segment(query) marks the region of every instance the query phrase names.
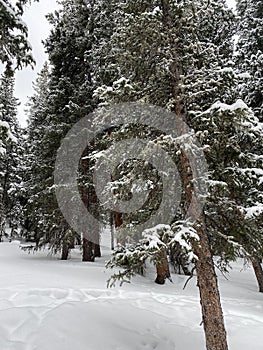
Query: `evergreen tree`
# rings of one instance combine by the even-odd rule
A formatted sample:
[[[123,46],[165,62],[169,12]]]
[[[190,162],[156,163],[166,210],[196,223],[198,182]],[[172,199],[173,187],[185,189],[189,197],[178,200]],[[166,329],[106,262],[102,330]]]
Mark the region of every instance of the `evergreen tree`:
[[[70,128],[80,119],[85,116],[93,110],[95,106],[92,96],[93,89],[92,70],[90,60],[90,50],[94,41],[94,2],[88,4],[86,1],[80,0],[73,1],[62,1],[63,9],[50,19],[54,27],[49,38],[46,43],[46,47],[52,67],[50,85],[51,92],[49,100],[49,104],[51,108],[49,112],[52,123],[52,132],[47,134],[48,147],[54,157],[50,163],[54,165],[55,156],[60,142]],[[95,257],[95,252],[92,244],[84,235],[83,240],[83,261],[93,261]],[[80,179],[80,186],[84,203],[87,197],[89,202],[85,203],[88,207],[90,198],[84,183],[86,174],[84,172],[84,178]],[[85,169],[85,162],[79,166],[81,170]],[[54,132],[57,133],[54,139]]]
[[[237,9],[239,21],[238,22],[238,41],[236,59],[239,72],[243,78],[243,82],[240,87],[240,92],[241,96],[247,104],[252,109],[256,116],[262,121],[263,119],[263,59],[263,5],[261,0],[237,0]]]
[[[93,88],[92,72],[90,60],[90,51],[95,39],[94,28],[94,4],[81,0],[61,2],[62,8],[48,18],[53,26],[50,36],[45,44],[51,66],[49,79],[46,87],[39,92],[36,101],[44,99],[44,105],[40,114],[38,110],[39,106],[33,101],[33,108],[30,113],[33,113],[32,126],[35,134],[38,129],[41,136],[41,148],[36,147],[34,158],[39,167],[39,176],[34,179],[36,187],[35,195],[42,217],[38,224],[42,225],[41,229],[42,233],[40,239],[42,243],[50,243],[56,249],[60,249],[64,244],[63,258],[67,256],[67,252],[72,240],[76,234],[70,228],[59,210],[55,195],[53,174],[57,151],[64,136],[76,122],[94,109],[95,103],[92,98]],[[94,248],[92,242],[87,242],[83,236],[83,260],[94,260],[94,255],[99,255],[98,243]],[[81,178],[80,183],[83,199],[87,196],[85,184]],[[36,208],[32,202],[33,213]],[[29,145],[33,142],[30,136]],[[33,128],[37,120],[38,126]],[[86,165],[80,164],[80,169]]]
[[[233,15],[227,8],[224,1],[186,1],[182,2],[176,1],[128,1],[119,5],[123,14],[122,19],[118,22],[119,26],[112,38],[120,71],[118,79],[122,79],[122,84],[113,83],[112,87],[105,87],[97,90],[102,102],[112,101],[143,101],[162,106],[175,111],[177,118],[184,120],[200,134],[207,130],[201,130],[196,121],[196,115],[200,115],[219,99],[226,103],[231,101],[234,88],[234,75],[231,62],[233,45],[231,38],[234,26]],[[199,239],[199,243],[192,239],[193,250],[197,258],[196,265],[207,345],[207,349],[227,349],[226,336],[214,269],[205,212],[193,227]],[[190,166],[183,148],[180,152],[181,174],[184,190],[184,201],[187,209],[191,203],[193,174],[188,172]]]
[[[31,1],[25,0],[20,0],[16,1],[15,5],[11,5],[11,1],[7,0],[1,0],[0,5],[0,62],[6,64],[8,69],[11,69],[15,62],[15,68],[20,68],[29,64],[33,65],[34,61],[31,53],[31,49],[30,45],[27,40],[28,34],[28,30],[26,24],[22,21],[21,17],[23,13],[23,6]]]
[[[26,195],[26,204],[24,208],[25,217],[24,224],[24,235],[26,239],[36,242],[36,250],[48,244],[49,244],[51,251],[55,253],[61,251],[61,259],[67,259],[70,249],[73,245],[74,239],[74,235],[67,224],[61,213],[56,200],[53,184],[53,175],[56,153],[62,136],[67,126],[67,122],[56,125],[50,114],[50,101],[56,96],[52,90],[50,68],[46,62],[34,85],[35,94],[29,100],[27,139],[27,151],[28,157],[26,161],[26,173],[24,178]]]
[[[241,0],[237,1],[238,23],[238,40],[236,56],[235,58],[240,79],[239,93],[258,119],[262,124],[263,118],[263,97],[262,93],[263,85],[263,71],[262,67],[263,53],[263,43],[262,39],[263,33],[263,6],[261,1],[245,1]],[[263,209],[262,201],[263,193],[262,183],[263,165],[262,159],[263,146],[262,138],[259,137],[252,142],[245,141],[246,147],[249,152],[246,158],[243,154],[242,159],[246,159],[247,163],[250,167],[246,166],[243,172],[244,183],[246,183],[246,198],[243,206],[243,210],[245,217],[245,228],[240,240],[245,243],[245,247],[253,266],[258,282],[260,291],[263,292],[263,270],[260,262],[262,257],[262,225],[261,225]],[[257,129],[254,125],[254,132],[263,133],[259,123]],[[244,196],[242,196],[244,202]]]
[[[46,194],[43,179],[50,170],[47,163],[44,162],[43,151],[43,141],[45,136],[46,122],[46,116],[49,90],[48,86],[49,78],[49,68],[46,62],[36,81],[33,85],[34,89],[34,95],[29,99],[28,106],[28,122],[26,144],[26,152],[27,156],[25,160],[26,171],[24,177],[25,198],[23,232],[24,237],[28,240],[33,239],[39,246],[41,235],[42,237],[45,227],[45,208],[48,204],[45,200]]]
[[[1,211],[0,235],[6,234],[5,230],[7,227],[11,229],[11,236],[17,232],[21,217],[22,181],[21,177],[22,173],[23,140],[21,138],[21,132],[16,117],[18,101],[13,95],[14,89],[14,78],[6,72],[4,72],[0,80],[0,124],[6,132],[5,133],[5,139],[2,148],[2,152],[0,156],[1,171],[0,180],[0,193],[1,197],[0,201]]]

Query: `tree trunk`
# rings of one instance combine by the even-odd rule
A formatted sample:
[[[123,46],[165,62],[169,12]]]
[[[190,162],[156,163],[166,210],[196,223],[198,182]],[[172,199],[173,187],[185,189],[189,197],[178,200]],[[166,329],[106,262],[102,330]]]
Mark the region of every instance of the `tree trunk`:
[[[85,261],[94,262],[95,258],[94,260],[93,247],[93,243],[88,240],[84,237],[83,238],[82,244],[83,252],[82,257],[82,261]]]
[[[117,230],[120,226],[121,226],[123,222],[122,217],[122,213],[118,212],[119,211],[114,211],[113,215],[114,219],[114,225]],[[125,237],[122,236],[118,234],[118,230],[117,232],[115,231],[117,234],[117,243],[120,244],[124,245],[125,243]]]
[[[206,341],[206,350],[226,350],[228,349],[226,332],[221,304],[217,278],[215,271],[214,264],[209,241],[206,231],[200,223],[195,227],[199,236],[200,241],[195,244],[194,251],[198,258],[196,265],[197,277],[197,282],[199,289],[203,323]]]
[[[251,257],[251,260],[252,264],[256,277],[258,283],[259,291],[259,292],[263,292],[263,271],[260,259],[256,257]]]
[[[63,239],[62,247],[61,260],[66,260],[68,259],[69,251],[69,246],[66,238],[64,241]]]
[[[155,283],[163,285],[165,282],[166,278],[170,278],[170,273],[169,266],[167,258],[167,254],[166,249],[162,249],[160,253],[158,262],[156,264],[156,270],[157,276],[155,280]]]
[[[117,228],[121,226],[122,224],[122,214],[119,212],[115,211],[114,214],[114,219],[115,227]]]
[[[94,244],[94,257],[101,257],[101,253],[100,244]]]
[[[110,214],[110,226],[111,242],[111,250],[114,250],[114,219],[112,211]]]
[[[89,208],[90,203],[89,200],[89,191],[87,187],[86,188],[87,175],[89,171],[89,163],[88,158],[84,158],[88,156],[88,149],[86,148],[82,155],[84,159],[82,159],[81,167],[82,175],[82,183],[81,194],[82,200],[86,208]],[[93,251],[93,243],[87,239],[87,234],[83,233],[82,246],[82,261],[94,262],[95,259]]]
[[[199,237],[199,242],[193,241],[193,250],[198,259],[196,264],[197,278],[197,283],[199,290],[202,313],[203,324],[206,342],[206,350],[226,350],[228,349],[226,332],[224,322],[223,313],[221,305],[218,283],[213,260],[208,234],[204,222],[205,222],[203,212],[199,216],[199,220],[195,223],[194,227]],[[185,201],[188,209],[191,203],[192,213],[195,217],[199,211],[199,203],[198,199],[195,195],[193,185],[193,175],[187,155],[185,151],[181,149],[181,171],[183,187],[185,191]]]

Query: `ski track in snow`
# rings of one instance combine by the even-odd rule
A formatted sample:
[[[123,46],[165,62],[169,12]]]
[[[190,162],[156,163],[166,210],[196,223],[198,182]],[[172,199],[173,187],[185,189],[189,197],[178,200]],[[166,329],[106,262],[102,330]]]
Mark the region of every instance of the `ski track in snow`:
[[[103,262],[87,266],[78,262],[62,262],[37,256],[28,256],[13,245],[0,244],[0,271],[1,275],[0,294],[0,350],[7,350],[85,350],[190,350],[199,350],[204,349],[203,329],[200,325],[201,319],[199,302],[194,279],[184,291],[182,287],[186,278],[174,276],[175,285],[157,286],[149,279],[135,278],[135,282],[122,288],[106,289],[106,281],[110,273],[103,268]],[[234,272],[234,282],[222,280],[223,297],[222,301],[229,338],[230,350],[240,350],[248,348],[252,350],[260,350],[263,339],[262,333],[263,325],[263,299],[261,294],[256,292],[257,286],[249,283],[254,279],[243,280],[242,287],[233,287],[239,271],[237,268]],[[77,279],[80,272],[80,286],[70,288],[74,271]],[[247,271],[244,276],[251,277],[251,271]],[[10,253],[3,253],[5,248]],[[49,273],[42,276],[45,270]],[[61,282],[63,287],[57,287]]]

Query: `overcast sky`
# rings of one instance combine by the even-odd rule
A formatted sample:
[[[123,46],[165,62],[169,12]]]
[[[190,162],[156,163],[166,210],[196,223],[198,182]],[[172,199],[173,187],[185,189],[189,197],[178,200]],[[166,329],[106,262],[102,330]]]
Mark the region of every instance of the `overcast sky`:
[[[34,70],[29,67],[17,72],[16,75],[16,81],[15,94],[19,99],[21,103],[19,107],[18,113],[18,117],[21,124],[24,128],[26,125],[26,118],[24,110],[27,99],[32,93],[32,82],[35,81],[37,74],[41,69],[47,57],[44,51],[44,48],[42,42],[43,39],[47,38],[51,28],[46,18],[45,19],[46,14],[53,12],[59,6],[56,4],[56,0],[40,0],[40,2],[32,2],[31,6],[27,6],[27,8],[23,17],[24,22],[27,24],[29,31],[29,41],[32,47],[33,54],[36,64]]]
[[[43,46],[41,42],[43,39],[47,38],[50,30],[49,24],[45,17],[45,15],[57,9],[58,5],[56,4],[56,0],[41,0],[38,3],[34,2],[27,9],[24,16],[23,15],[23,20],[27,23],[29,30],[29,42],[31,43],[33,50],[33,56],[36,61],[36,65],[34,69],[28,68],[22,70],[16,73],[16,83],[15,94],[19,99],[21,103],[18,112],[18,117],[22,127],[26,127],[26,118],[24,110],[28,95],[29,97],[32,93],[32,83],[36,78],[37,74],[41,69],[45,60],[47,59]],[[232,8],[235,4],[235,0],[226,0]]]

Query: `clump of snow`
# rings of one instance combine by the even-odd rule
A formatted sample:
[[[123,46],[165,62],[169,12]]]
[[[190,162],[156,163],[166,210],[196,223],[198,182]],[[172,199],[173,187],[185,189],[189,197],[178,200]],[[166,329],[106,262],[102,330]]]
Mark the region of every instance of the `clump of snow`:
[[[5,121],[1,121],[0,119],[0,128],[4,128],[7,129],[7,136],[11,141],[15,143],[17,142],[17,138],[12,134],[9,123]]]
[[[215,110],[224,111],[228,111],[233,112],[237,110],[243,109],[247,110],[249,109],[245,102],[243,100],[239,99],[234,103],[232,104],[231,105],[223,103],[219,101],[215,102],[205,113],[207,113],[211,112]]]
[[[221,69],[218,71],[221,73],[233,73],[234,75],[234,71],[232,67],[225,67]]]
[[[157,6],[151,11],[147,11],[142,13],[143,16],[154,16],[160,13],[162,13],[162,11],[160,7],[158,6]]]
[[[217,186],[226,187],[227,185],[227,183],[223,181],[207,180],[208,187],[209,186],[213,187]]]
[[[241,79],[250,79],[251,77],[251,75],[247,72],[243,73],[238,74],[238,77]]]
[[[258,203],[253,206],[246,208],[241,208],[241,209],[245,215],[245,218],[248,219],[252,219],[254,217],[261,215],[263,212],[263,205],[262,203]]]

